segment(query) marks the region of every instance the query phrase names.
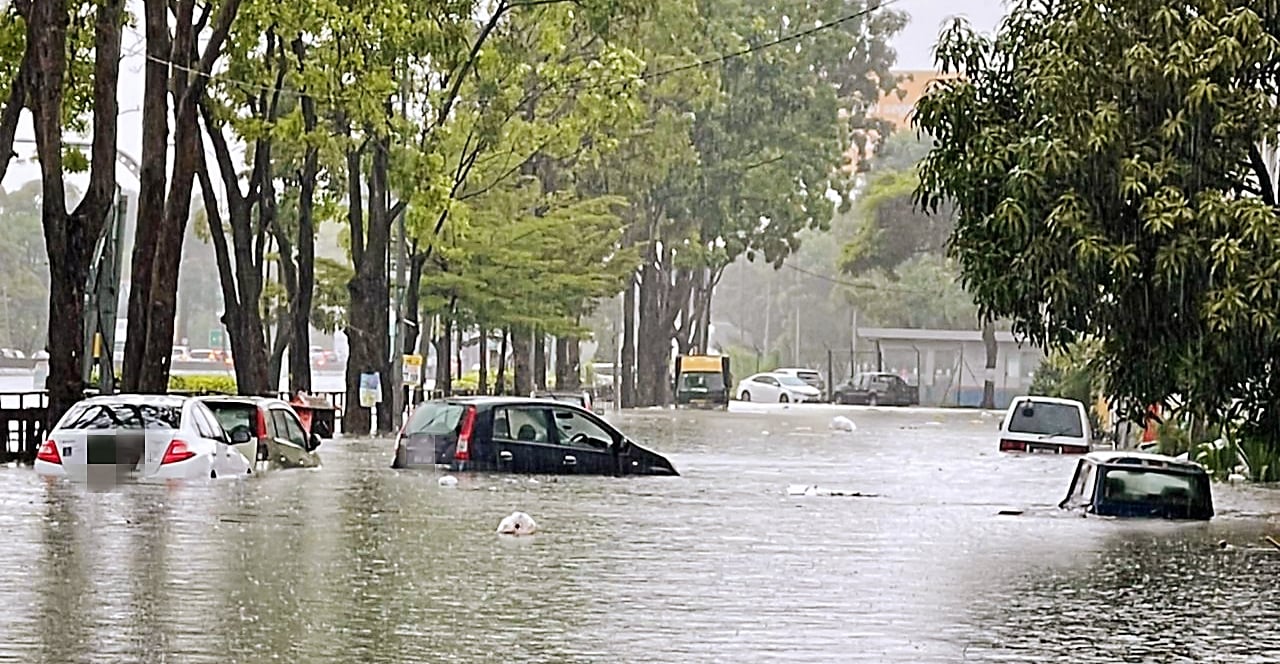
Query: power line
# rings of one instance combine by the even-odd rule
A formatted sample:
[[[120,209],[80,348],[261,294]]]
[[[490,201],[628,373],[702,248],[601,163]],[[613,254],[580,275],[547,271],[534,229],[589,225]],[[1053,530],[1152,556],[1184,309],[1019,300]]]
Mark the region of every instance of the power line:
[[[874,284],[845,281],[801,268],[788,263],[783,263],[783,266],[794,271],[831,283],[856,289],[877,291],[911,295],[929,295],[930,291],[882,286]]]
[[[896,3],[899,0],[884,0],[866,8],[841,17],[829,22],[822,23],[805,30],[786,35],[780,38],[719,56],[698,61],[647,74],[643,74],[639,77],[644,80],[648,80],[724,62],[729,60],[793,41],[836,27],[842,24],[868,15],[875,11]]]
[[[882,0],[865,8],[826,22],[821,22],[810,28],[785,35],[776,39],[720,55],[653,72],[643,73],[637,78],[646,82],[674,74],[718,64],[804,38],[839,26],[843,24],[866,16],[874,12],[899,2],[899,0]],[[146,60],[159,63],[186,73],[233,84],[247,88],[273,93],[277,88],[259,83],[241,80],[214,73],[206,73],[186,65],[167,59],[146,54]],[[301,90],[281,86],[281,91],[299,95],[304,94]],[[578,83],[589,79],[585,76],[567,80],[565,84]],[[616,80],[605,84],[624,85],[626,80]],[[336,96],[326,96],[327,101],[337,100]]]

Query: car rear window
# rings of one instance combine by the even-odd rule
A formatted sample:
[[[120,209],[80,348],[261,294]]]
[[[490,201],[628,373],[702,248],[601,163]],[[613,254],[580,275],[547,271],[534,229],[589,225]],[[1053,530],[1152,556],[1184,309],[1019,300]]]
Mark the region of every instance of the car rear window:
[[[1083,437],[1083,424],[1080,410],[1075,405],[1038,402],[1023,402],[1016,407],[1008,427],[1008,432],[1033,434],[1049,436],[1062,436]]]
[[[256,407],[248,404],[234,403],[204,402],[213,413],[218,422],[226,432],[230,432],[237,428],[247,428],[250,432],[254,431],[256,423]]]
[[[1194,476],[1143,470],[1132,470],[1110,469],[1106,471],[1104,482],[1104,498],[1116,502],[1174,504],[1190,504],[1200,502],[1202,498],[1199,484]]]
[[[426,402],[416,410],[406,425],[405,430],[406,434],[429,434],[440,435],[454,432],[465,410],[465,406],[446,402]]]
[[[821,378],[820,374],[815,371],[801,371],[797,372],[797,376],[803,379],[808,380],[820,380]]]
[[[86,405],[82,404],[76,405],[63,420],[58,429],[71,430],[140,429],[146,428],[167,429],[178,429],[181,418],[181,407],[151,404],[109,404],[99,403]]]

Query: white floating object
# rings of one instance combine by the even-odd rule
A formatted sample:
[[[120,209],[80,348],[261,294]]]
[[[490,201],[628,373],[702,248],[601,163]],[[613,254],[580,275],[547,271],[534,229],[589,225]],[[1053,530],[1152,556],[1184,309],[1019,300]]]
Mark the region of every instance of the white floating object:
[[[806,492],[810,487],[806,485],[789,485],[787,489],[787,494],[790,496],[798,496],[805,495]]]
[[[849,432],[856,431],[856,424],[850,419],[844,416],[835,416],[830,423],[830,428],[833,430]]]
[[[449,475],[445,475],[438,479],[438,485],[442,487],[453,487],[457,486],[458,482],[457,478],[453,476]]]
[[[1237,473],[1233,473],[1228,476],[1228,481],[1233,483],[1242,482],[1246,481],[1247,479],[1244,475]]]
[[[525,513],[517,511],[503,519],[499,525],[497,531],[498,534],[506,534],[519,536],[534,534],[537,530],[537,525],[531,516]]]

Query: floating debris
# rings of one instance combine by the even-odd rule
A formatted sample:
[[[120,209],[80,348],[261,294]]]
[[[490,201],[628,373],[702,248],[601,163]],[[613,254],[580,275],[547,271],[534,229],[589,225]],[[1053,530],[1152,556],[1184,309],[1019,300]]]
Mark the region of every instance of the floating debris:
[[[517,511],[508,516],[501,521],[496,532],[499,534],[504,534],[520,536],[523,535],[531,535],[537,531],[537,524],[531,516],[525,513]]]
[[[458,479],[455,477],[450,475],[446,475],[438,478],[438,485],[442,487],[456,487],[458,484]]]
[[[844,416],[836,416],[831,421],[829,426],[833,430],[848,432],[852,432],[856,431],[856,424],[850,419]]]
[[[828,489],[814,485],[789,485],[786,493],[790,496],[810,496],[833,497],[877,497],[877,494],[867,494],[859,492]]]

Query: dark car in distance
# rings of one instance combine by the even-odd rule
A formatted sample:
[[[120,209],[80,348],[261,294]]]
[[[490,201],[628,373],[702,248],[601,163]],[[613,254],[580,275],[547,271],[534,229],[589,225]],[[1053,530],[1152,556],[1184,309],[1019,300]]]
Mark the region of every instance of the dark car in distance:
[[[848,381],[836,387],[833,396],[833,402],[840,404],[856,404],[873,406],[884,405],[906,406],[919,405],[918,387],[909,385],[901,378],[893,373],[883,372],[864,372],[856,375]]]
[[[417,407],[397,438],[392,468],[439,466],[455,471],[480,471],[545,474],[624,475],[679,475],[671,463],[664,457],[637,444],[595,414],[571,403],[547,399],[503,397],[464,397],[428,401]]]

